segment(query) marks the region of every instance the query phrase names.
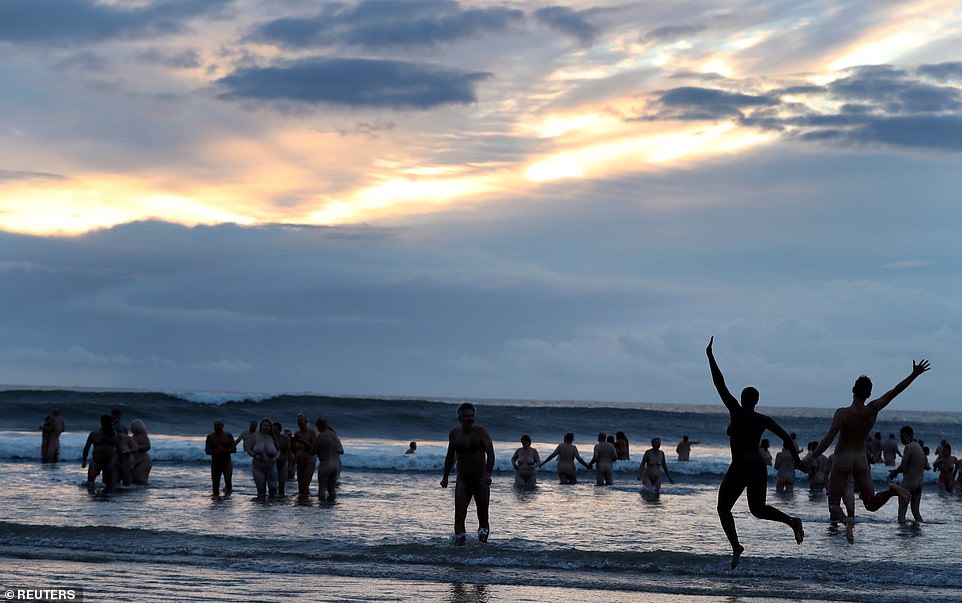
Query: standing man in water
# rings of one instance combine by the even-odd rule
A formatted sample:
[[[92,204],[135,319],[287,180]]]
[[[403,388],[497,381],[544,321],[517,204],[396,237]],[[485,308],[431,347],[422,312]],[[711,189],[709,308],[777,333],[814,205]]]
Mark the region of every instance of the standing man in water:
[[[213,496],[220,496],[220,483],[222,475],[224,480],[224,496],[230,495],[232,491],[232,454],[236,452],[236,445],[233,435],[229,432],[224,431],[224,422],[220,419],[216,419],[213,424],[214,431],[207,435],[205,443],[205,454],[211,456],[211,472]]]
[[[65,428],[64,422],[61,416],[59,408],[54,408],[51,414],[46,417],[40,428],[42,432],[41,458],[43,462],[58,462],[59,458],[60,444],[60,436],[64,432]]]
[[[905,502],[912,500],[909,491],[899,485],[892,485],[886,490],[878,493],[874,491],[871,471],[865,448],[866,439],[876,420],[879,412],[904,390],[920,375],[931,368],[929,363],[923,359],[917,363],[913,360],[912,372],[892,389],[871,402],[866,402],[872,391],[872,381],[865,375],[858,377],[852,389],[853,399],[851,405],[836,410],[831,427],[814,452],[813,456],[820,454],[830,446],[837,434],[839,439],[835,449],[833,464],[828,486],[829,506],[833,516],[841,515],[840,503],[848,476],[853,476],[856,488],[866,510],[874,512],[881,508],[891,497],[897,495]],[[854,542],[854,527],[855,517],[853,508],[846,519],[846,538],[850,544]]]
[[[494,467],[495,457],[491,438],[486,428],[475,424],[476,410],[472,403],[463,403],[458,408],[457,415],[461,425],[452,429],[449,434],[449,444],[444,463],[443,477],[440,482],[441,488],[447,488],[449,476],[456,462],[457,466],[457,476],[455,492],[455,545],[462,545],[466,544],[466,533],[465,522],[468,506],[472,497],[475,501],[479,523],[478,538],[481,543],[487,542],[489,534],[489,510],[491,473]]]
[[[724,530],[733,550],[731,569],[735,569],[745,548],[739,543],[731,510],[743,491],[748,490],[749,509],[754,517],[783,523],[792,527],[797,544],[801,544],[804,536],[801,518],[790,516],[766,503],[767,487],[767,464],[760,451],[760,438],[766,429],[778,435],[793,458],[796,467],[801,462],[796,447],[789,434],[773,419],[754,410],[760,395],[755,387],[746,387],[741,394],[741,406],[729,391],[713,354],[713,336],[706,349],[713,382],[730,415],[729,433],[732,461],[719,489],[717,511]]]

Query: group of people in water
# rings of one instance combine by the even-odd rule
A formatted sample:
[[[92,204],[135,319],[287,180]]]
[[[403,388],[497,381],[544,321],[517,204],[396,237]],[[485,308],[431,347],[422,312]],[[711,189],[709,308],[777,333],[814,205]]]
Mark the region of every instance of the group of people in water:
[[[212,492],[214,496],[230,495],[233,489],[232,478],[233,473],[232,456],[237,450],[237,445],[242,443],[242,449],[251,459],[251,471],[259,499],[286,495],[286,482],[296,479],[299,498],[308,498],[311,493],[311,485],[316,472],[319,498],[333,501],[336,497],[337,480],[341,470],[340,456],[344,451],[341,441],[323,416],[315,420],[316,430],[310,426],[306,415],[298,414],[296,418],[297,431],[284,430],[280,422],[274,422],[269,418],[251,421],[247,430],[236,437],[224,430],[224,422],[218,418],[213,424],[214,429],[206,438],[205,453],[211,457]],[[223,477],[224,489],[219,488]]]
[[[152,448],[145,424],[139,419],[132,421],[129,430],[122,420],[122,411],[114,408],[110,415],[101,415],[100,426],[89,433],[82,452],[81,467],[87,469],[87,487],[93,489],[96,478],[101,474],[104,485],[103,492],[112,492],[118,483],[125,485],[138,484],[147,484],[152,465],[152,460],[148,452]],[[59,412],[55,408],[53,416],[59,416]],[[59,450],[59,434],[57,434],[57,446]],[[88,466],[88,459],[92,450],[92,456]],[[60,428],[62,433],[63,422],[61,418]]]

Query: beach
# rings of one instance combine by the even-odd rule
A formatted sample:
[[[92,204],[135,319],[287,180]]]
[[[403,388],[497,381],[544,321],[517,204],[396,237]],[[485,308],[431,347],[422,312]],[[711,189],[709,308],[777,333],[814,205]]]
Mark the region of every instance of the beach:
[[[211,497],[209,467],[202,452],[206,423],[184,424],[192,411],[206,420],[211,403],[181,401],[181,434],[151,432],[155,462],[148,486],[129,486],[107,496],[87,491],[78,455],[86,434],[77,427],[62,397],[59,402],[68,425],[60,464],[38,462],[39,433],[15,428],[11,415],[28,410],[14,406],[0,435],[0,555],[0,584],[18,588],[78,588],[88,601],[618,601],[695,602],[818,601],[957,601],[962,599],[962,566],[956,558],[962,527],[962,501],[957,494],[938,494],[933,473],[928,474],[921,510],[925,523],[897,524],[894,500],[874,514],[859,508],[854,546],[829,522],[825,494],[811,495],[800,473],[793,495],[775,496],[770,478],[769,503],[805,521],[806,541],[797,546],[788,526],[751,518],[743,497],[735,507],[735,518],[745,553],[737,570],[729,570],[730,550],[715,513],[715,496],[728,461],[724,429],[710,409],[671,406],[636,409],[581,403],[479,405],[479,422],[499,426],[526,412],[537,418],[581,416],[576,443],[587,460],[598,428],[623,428],[632,440],[632,461],[617,463],[613,487],[595,487],[593,472],[580,470],[578,485],[560,486],[551,462],[540,473],[536,489],[516,488],[508,461],[522,430],[539,422],[520,423],[512,435],[492,429],[497,462],[492,487],[490,542],[481,545],[473,536],[474,506],[468,510],[469,543],[464,547],[453,546],[453,488],[439,488],[446,433],[440,425],[454,426],[454,402],[389,401],[396,414],[373,425],[370,417],[383,410],[378,401],[326,402],[346,451],[337,501],[281,499],[258,502],[244,455],[236,455],[233,495]],[[675,485],[665,483],[659,501],[640,496],[636,465],[647,445],[642,430],[657,420],[698,440],[689,463],[674,462],[672,434],[660,430]],[[886,421],[914,418],[918,435],[942,428],[950,440],[960,428],[945,417],[886,410]],[[779,421],[789,429],[797,424],[801,440],[813,439],[825,411],[780,411]],[[556,445],[537,429],[529,429],[543,459]],[[256,409],[267,415],[290,410],[264,399]],[[886,467],[873,466],[877,489],[884,488]],[[94,397],[78,404],[76,413],[105,401]],[[419,441],[417,454],[403,455],[408,439]],[[227,429],[238,432],[245,425],[234,419]],[[314,415],[323,410],[324,400],[315,400]],[[134,409],[125,408],[125,418],[137,418]],[[216,408],[231,417],[232,408]]]

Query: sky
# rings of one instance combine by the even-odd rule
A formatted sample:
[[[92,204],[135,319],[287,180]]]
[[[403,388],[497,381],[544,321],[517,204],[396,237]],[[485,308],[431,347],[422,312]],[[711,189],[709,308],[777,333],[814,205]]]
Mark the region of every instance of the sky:
[[[437,0],[326,2],[299,0],[5,0],[0,3],[0,384],[24,386],[703,404],[717,403],[704,352],[709,336],[732,392],[754,384],[764,406],[838,407],[850,402],[853,379],[867,373],[880,395],[910,373],[913,359],[928,358],[933,367],[893,404],[904,410],[959,410],[962,393],[962,244],[962,5],[952,1],[859,1],[485,2]]]

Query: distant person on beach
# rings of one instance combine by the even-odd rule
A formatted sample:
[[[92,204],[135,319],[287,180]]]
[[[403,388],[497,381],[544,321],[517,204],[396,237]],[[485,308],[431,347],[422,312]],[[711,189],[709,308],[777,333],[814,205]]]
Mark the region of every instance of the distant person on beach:
[[[417,444],[416,441],[411,441],[409,445],[409,447],[405,452],[405,454],[415,454],[417,448]]]
[[[573,484],[577,483],[577,469],[574,461],[576,460],[590,470],[590,466],[582,458],[579,453],[577,447],[573,444],[574,435],[571,431],[565,434],[563,442],[556,447],[555,451],[550,454],[545,460],[540,463],[539,469],[556,457],[558,457],[557,470],[560,484]]]
[[[343,453],[343,449],[335,431],[330,426],[324,417],[319,417],[316,421],[317,430],[312,451],[317,458],[318,499],[324,500],[326,495],[327,500],[332,501],[336,499],[336,487],[341,464],[339,454]]]
[[[88,488],[92,488],[98,473],[103,473],[104,492],[112,492],[117,482],[117,444],[112,420],[110,415],[102,415],[100,419],[100,427],[89,434],[82,452],[82,469],[87,467],[88,454],[92,446],[93,450],[92,459],[88,471],[87,482]]]
[[[759,451],[764,461],[766,466],[773,466],[773,458],[770,452],[770,444],[769,439],[765,438],[760,441],[759,447]]]
[[[914,439],[914,430],[907,425],[900,428],[900,438],[903,444],[903,451],[902,460],[899,466],[889,472],[889,479],[895,479],[899,473],[903,474],[901,486],[910,493],[910,500],[900,496],[899,501],[898,522],[903,524],[906,520],[906,512],[910,503],[913,516],[916,522],[924,522],[920,512],[920,504],[924,481],[925,461],[921,447]]]
[[[59,408],[54,408],[51,413],[45,418],[43,424],[39,427],[42,433],[41,452],[41,460],[46,463],[50,462],[55,463],[59,461],[60,443],[60,436],[65,430],[65,425],[62,417]]]
[[[798,454],[800,455],[802,451],[802,447],[798,443],[797,438],[797,434],[794,432],[790,432],[791,442],[795,449]]]
[[[682,440],[677,444],[676,449],[677,456],[679,461],[685,462],[690,460],[691,446],[701,443],[698,441],[694,441],[690,440],[688,435],[684,433]]]
[[[625,433],[619,430],[616,435],[614,444],[618,454],[618,461],[626,460],[630,460],[630,448],[628,439]]]
[[[938,486],[939,491],[944,492],[954,492],[955,477],[958,460],[952,453],[951,445],[947,442],[941,445],[940,454],[933,464],[933,469],[939,473]]]
[[[818,441],[810,441],[807,446],[809,452],[804,462],[808,460],[808,468],[809,490],[812,494],[820,492],[824,489],[828,472],[828,459],[822,454],[815,456],[813,453],[817,447]]]
[[[729,412],[730,418],[729,432],[732,461],[719,489],[717,509],[723,528],[733,550],[731,565],[732,570],[737,566],[744,549],[739,542],[731,509],[747,487],[748,505],[753,516],[763,519],[780,522],[792,527],[796,543],[801,544],[804,537],[802,521],[766,504],[768,475],[765,460],[760,451],[760,438],[765,429],[771,431],[780,437],[790,452],[795,450],[793,459],[797,466],[801,461],[788,433],[774,419],[754,411],[760,395],[755,387],[746,387],[741,394],[741,405],[729,391],[713,354],[713,336],[706,349],[714,385]]]
[[[466,541],[466,532],[465,523],[468,505],[473,496],[475,501],[479,525],[478,538],[481,543],[487,542],[489,535],[489,510],[491,473],[494,467],[495,458],[492,440],[486,428],[475,424],[476,408],[472,403],[463,403],[458,408],[457,413],[460,425],[449,431],[449,444],[444,463],[443,475],[440,484],[442,488],[447,488],[449,476],[456,463],[457,467],[457,476],[455,492],[455,545],[463,545]]]
[[[316,438],[316,433],[309,427],[307,417],[299,413],[296,418],[298,429],[292,434],[290,442],[296,468],[296,476],[298,484],[298,495],[302,498],[310,497],[310,487],[315,472],[316,456],[313,451]]]
[[[777,453],[774,462],[774,468],[776,471],[776,493],[781,494],[788,494],[794,492],[795,476],[795,468],[798,464],[797,460],[799,456],[794,443],[789,444]]]
[[[220,496],[220,483],[222,475],[224,480],[224,496],[230,495],[232,491],[232,454],[236,452],[236,443],[231,433],[224,431],[224,423],[220,418],[213,422],[213,432],[207,435],[205,446],[205,454],[211,456],[211,472],[213,495]]]
[[[651,448],[645,452],[639,467],[638,475],[638,479],[642,481],[642,485],[653,488],[655,496],[660,496],[661,480],[661,475],[662,469],[670,483],[675,484],[669,473],[664,452],[660,450],[661,439],[655,436],[651,441]]]
[[[882,443],[882,456],[885,466],[895,466],[896,462],[896,457],[901,457],[902,455],[898,446],[898,442],[894,433],[890,433],[887,439]]]
[[[273,434],[278,451],[278,455],[276,461],[276,466],[278,477],[278,496],[285,496],[286,484],[289,474],[289,468],[293,463],[290,437],[284,433],[281,422],[273,422]]]
[[[859,376],[852,389],[853,400],[850,406],[836,410],[831,427],[814,452],[824,453],[838,434],[832,472],[830,476],[828,489],[829,503],[836,515],[841,513],[840,502],[848,475],[852,475],[865,509],[873,512],[879,509],[894,495],[907,502],[912,498],[905,488],[893,484],[885,491],[874,493],[871,471],[865,449],[865,439],[877,420],[878,413],[903,391],[920,375],[931,368],[925,359],[917,363],[913,361],[912,372],[892,389],[873,401],[866,402],[872,391],[872,382],[866,375]],[[846,538],[850,543],[854,543],[854,512],[846,520]]]
[[[617,459],[617,451],[613,443],[609,442],[605,433],[601,431],[598,436],[598,443],[594,446],[592,459],[588,463],[589,469],[592,465],[596,465],[595,469],[596,473],[596,485],[600,486],[613,485],[613,468],[614,464]]]
[[[151,448],[151,444],[144,421],[136,419],[130,423],[132,434],[130,441],[133,447],[133,459],[132,482],[139,485],[147,484],[152,465],[152,459],[148,452]]]
[[[533,486],[537,484],[537,472],[540,459],[538,451],[531,446],[531,439],[529,435],[523,434],[520,439],[522,446],[516,450],[511,459],[511,463],[515,471],[515,485],[520,486]]]
[[[235,440],[235,446],[239,443],[243,442],[243,451],[250,456],[253,456],[250,448],[253,435],[257,433],[258,427],[258,422],[255,420],[251,420],[248,429],[240,433],[238,437]]]
[[[251,468],[253,477],[257,491],[257,498],[263,500],[268,494],[272,497],[277,496],[278,479],[276,462],[278,455],[278,450],[273,431],[273,422],[268,418],[263,418],[260,423],[257,431],[250,436],[250,450],[248,454],[252,457]]]
[[[875,432],[874,437],[868,440],[866,446],[866,452],[867,458],[870,464],[876,464],[882,460],[882,456],[883,444],[880,432]]]

